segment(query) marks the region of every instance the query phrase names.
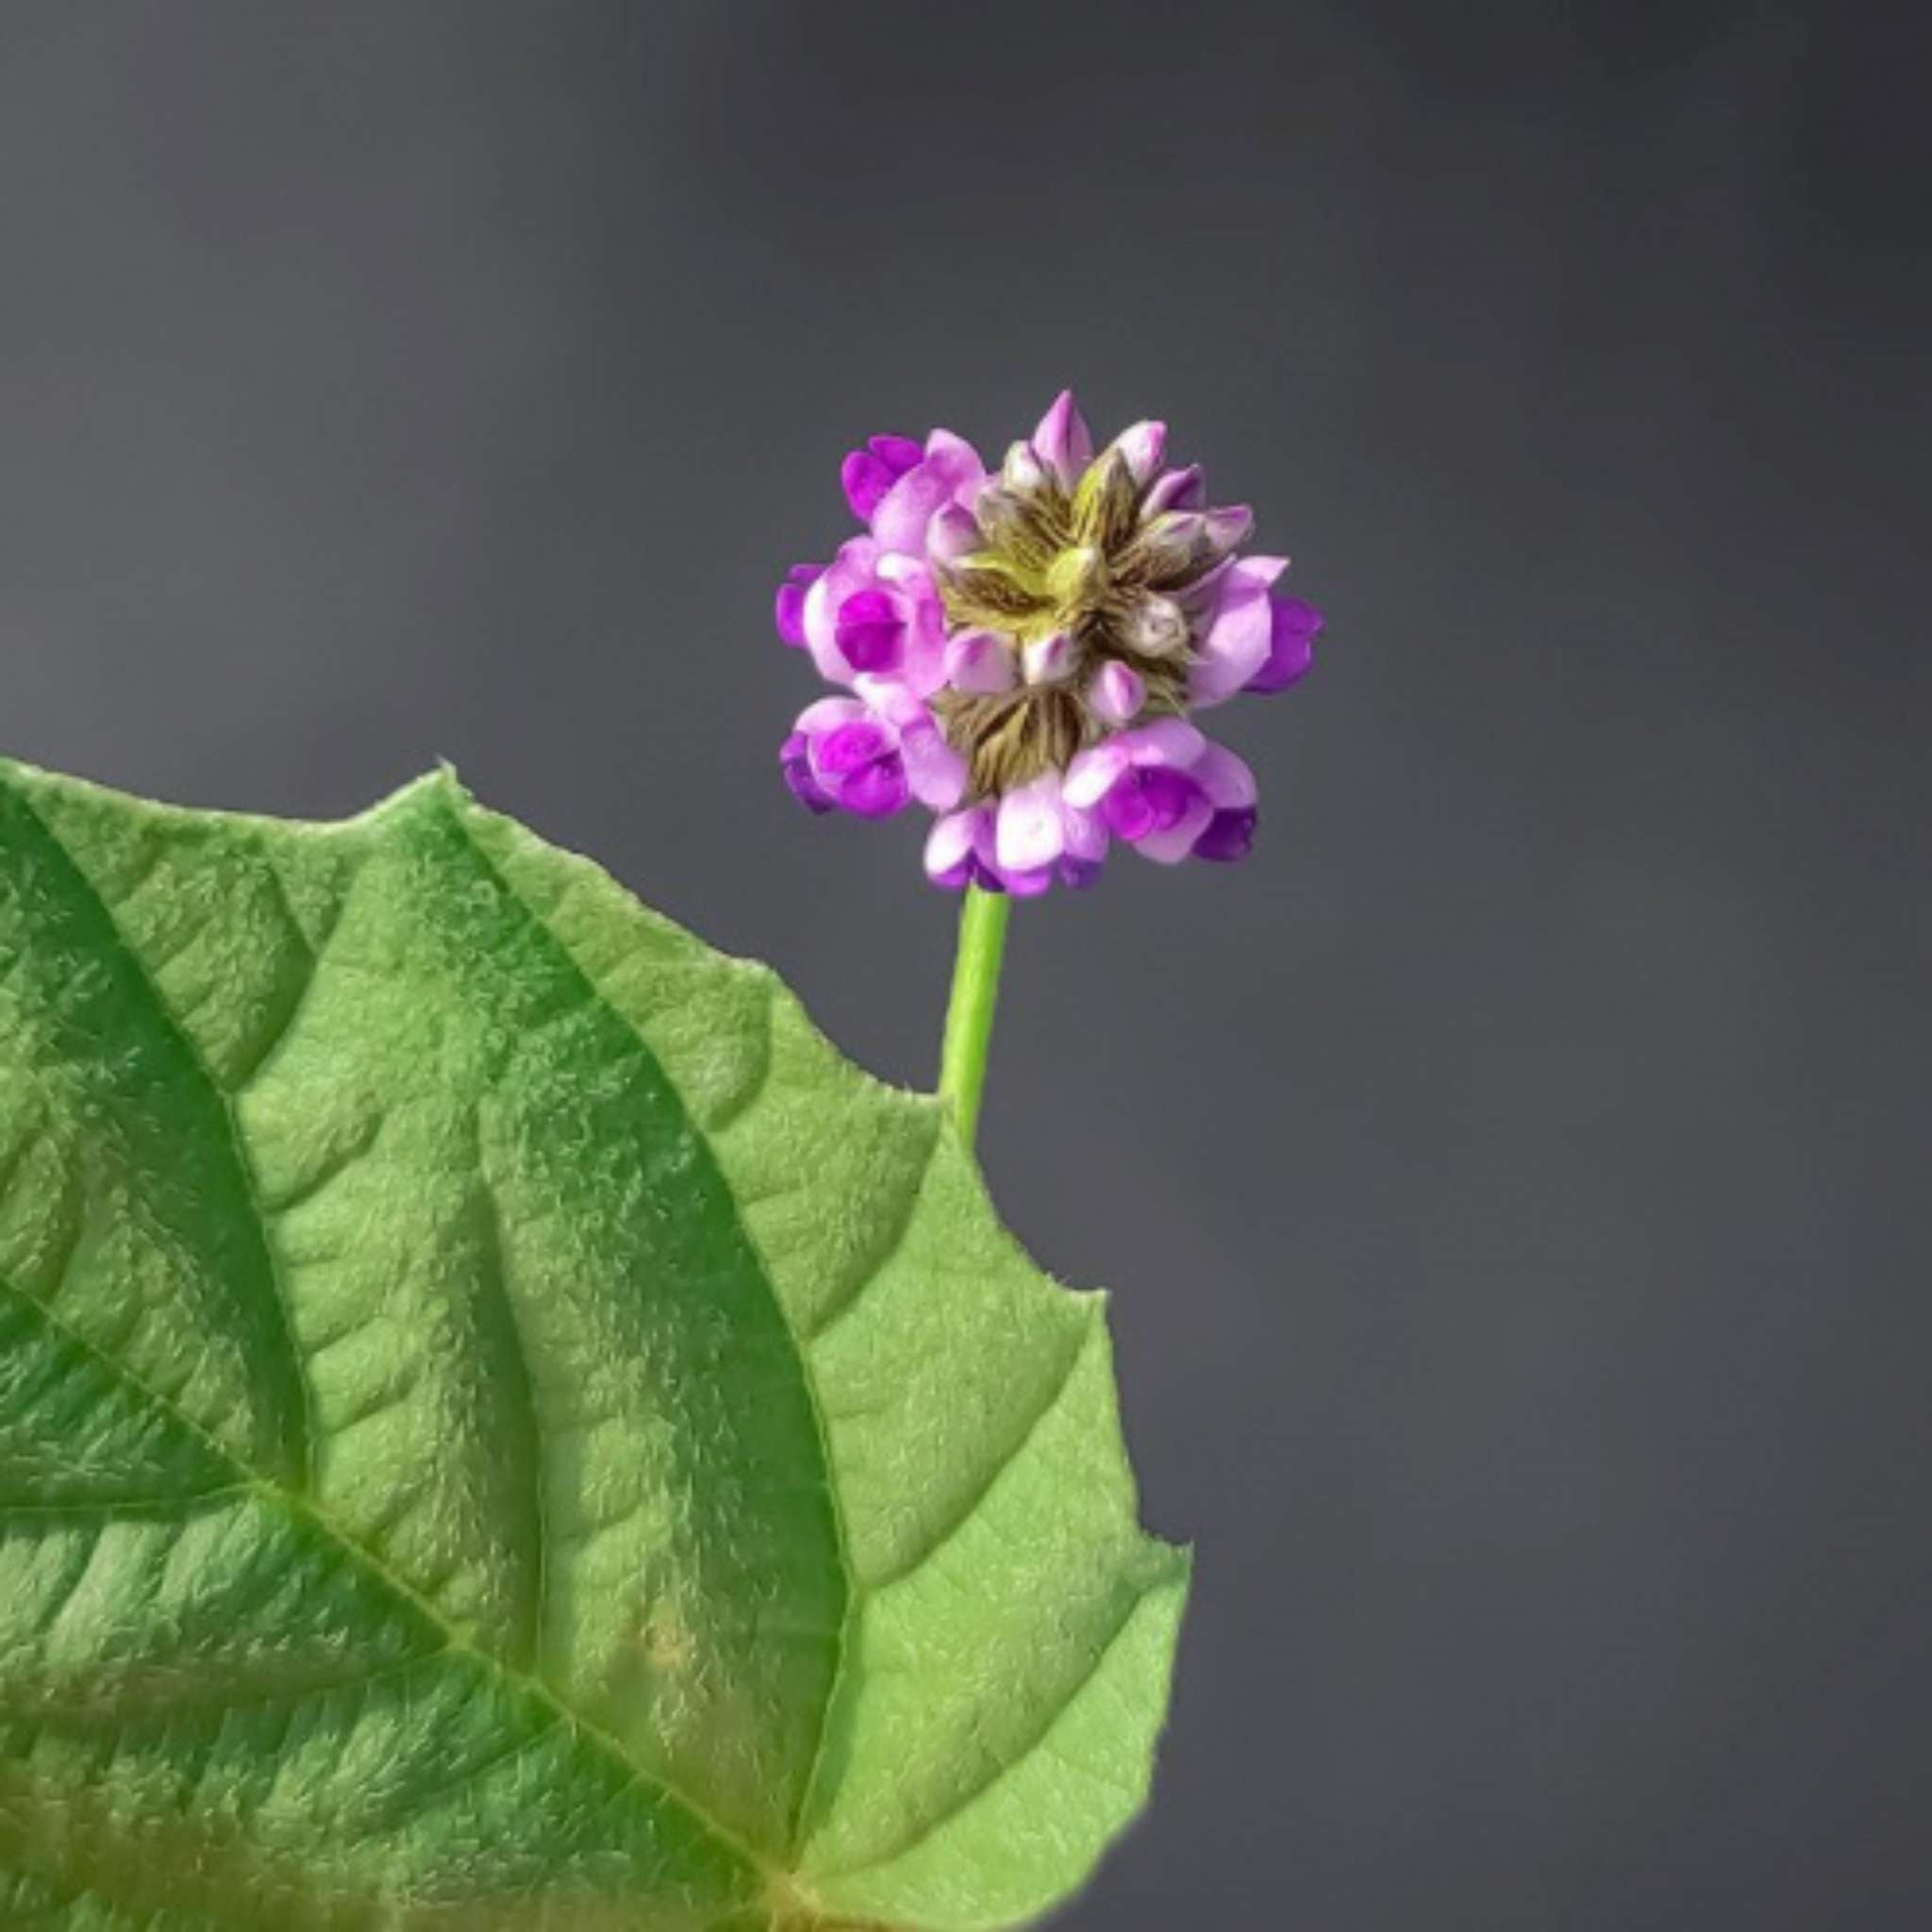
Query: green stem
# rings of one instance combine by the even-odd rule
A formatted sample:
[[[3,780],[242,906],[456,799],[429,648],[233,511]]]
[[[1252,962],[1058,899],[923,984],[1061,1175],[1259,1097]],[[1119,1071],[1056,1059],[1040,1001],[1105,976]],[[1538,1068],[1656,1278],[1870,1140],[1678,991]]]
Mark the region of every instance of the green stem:
[[[963,898],[954,975],[945,1025],[939,1087],[939,1097],[951,1103],[958,1130],[969,1147],[974,1141],[979,1114],[1009,913],[1008,896],[968,886]]]

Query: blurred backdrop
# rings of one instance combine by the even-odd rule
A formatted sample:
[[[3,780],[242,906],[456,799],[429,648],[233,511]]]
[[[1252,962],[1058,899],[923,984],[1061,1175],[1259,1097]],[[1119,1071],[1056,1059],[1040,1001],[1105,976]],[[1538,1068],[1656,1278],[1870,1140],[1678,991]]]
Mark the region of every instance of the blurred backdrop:
[[[948,425],[997,449],[1071,380],[1101,427],[1158,413],[1332,616],[1317,675],[1291,696],[1222,713],[1264,784],[1263,841],[1247,867],[1163,873],[1123,856],[1096,893],[1027,906],[1017,920],[983,1146],[1004,1211],[1046,1266],[1112,1289],[1128,1425],[1152,1524],[1198,1544],[1198,1582],[1155,1809],[1064,1923],[1079,1932],[1919,1928],[1932,1922],[1928,1637],[1928,777],[1924,510],[1924,28],[1825,5],[920,5],[14,0],[0,15],[0,749],[169,799],[309,815],[346,813],[443,756],[480,791],[727,947],[773,960],[857,1058],[904,1082],[931,1073],[954,907],[921,882],[916,826],[809,822],[778,785],[773,748],[813,681],[769,632],[772,581],[843,534],[837,460],[866,431]]]

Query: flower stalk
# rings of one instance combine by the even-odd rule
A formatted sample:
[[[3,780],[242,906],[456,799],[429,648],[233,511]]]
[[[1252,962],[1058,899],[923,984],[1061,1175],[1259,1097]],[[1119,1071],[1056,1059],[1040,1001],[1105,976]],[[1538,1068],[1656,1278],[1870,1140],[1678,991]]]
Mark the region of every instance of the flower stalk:
[[[981,1105],[1011,902],[1008,895],[971,885],[963,893],[954,975],[944,1029],[938,1093],[951,1106],[957,1129],[969,1148],[974,1143]]]

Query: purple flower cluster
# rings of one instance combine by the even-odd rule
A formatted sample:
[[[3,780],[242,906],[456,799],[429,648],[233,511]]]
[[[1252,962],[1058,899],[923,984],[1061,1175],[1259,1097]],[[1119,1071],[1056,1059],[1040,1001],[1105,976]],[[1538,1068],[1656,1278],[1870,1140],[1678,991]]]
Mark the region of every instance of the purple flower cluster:
[[[803,711],[780,751],[786,782],[808,808],[883,818],[916,801],[935,813],[924,865],[935,883],[1029,894],[1091,882],[1116,839],[1160,862],[1239,859],[1249,850],[1257,815],[1254,775],[1238,756],[1207,739],[1187,715],[1242,692],[1278,692],[1306,675],[1324,619],[1310,604],[1277,592],[1286,558],[1238,554],[1253,522],[1245,508],[1210,508],[1200,467],[1166,468],[1164,425],[1137,423],[1098,454],[1071,393],[1064,392],[993,474],[962,438],[937,428],[924,441],[880,435],[845,458],[841,481],[865,533],[846,541],[829,565],[794,567],[776,594],[777,631],[846,694],[821,699]]]

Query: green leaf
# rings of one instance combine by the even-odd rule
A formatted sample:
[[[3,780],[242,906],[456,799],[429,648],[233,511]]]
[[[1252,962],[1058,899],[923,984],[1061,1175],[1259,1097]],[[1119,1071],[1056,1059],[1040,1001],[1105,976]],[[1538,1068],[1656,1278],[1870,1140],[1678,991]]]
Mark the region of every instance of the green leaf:
[[[1119,1433],[1102,1301],[1049,1283],[1005,1235],[937,1103],[878,1085],[836,1056],[768,971],[720,957],[439,774],[346,824],[308,825],[164,808],[0,761],[0,1924],[69,1928],[633,1928],[675,1932],[885,1925],[958,1932],[1022,1924],[1064,1897],[1143,1802],[1186,1581],[1185,1557],[1142,1535]]]

